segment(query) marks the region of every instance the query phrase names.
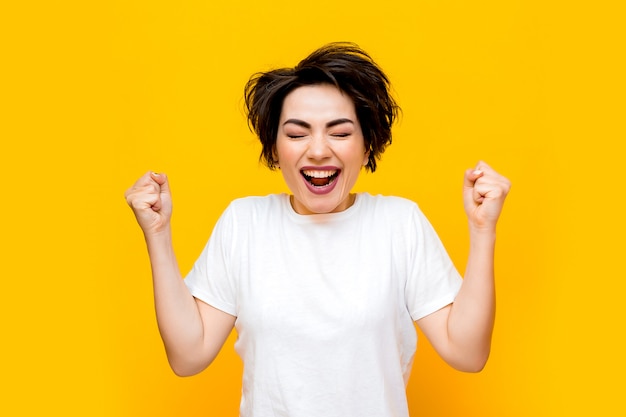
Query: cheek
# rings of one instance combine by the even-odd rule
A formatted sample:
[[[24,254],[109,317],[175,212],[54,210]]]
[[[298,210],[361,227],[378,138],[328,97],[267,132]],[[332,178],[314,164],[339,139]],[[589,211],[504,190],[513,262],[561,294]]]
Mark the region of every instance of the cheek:
[[[274,152],[275,160],[281,164],[281,168],[296,164],[298,159],[298,151],[292,146],[287,146],[279,141],[278,141],[274,148]]]
[[[369,161],[369,156],[370,152],[363,146],[357,145],[353,145],[350,150],[345,150],[351,154],[350,159],[354,165],[359,165],[359,167],[366,165]]]

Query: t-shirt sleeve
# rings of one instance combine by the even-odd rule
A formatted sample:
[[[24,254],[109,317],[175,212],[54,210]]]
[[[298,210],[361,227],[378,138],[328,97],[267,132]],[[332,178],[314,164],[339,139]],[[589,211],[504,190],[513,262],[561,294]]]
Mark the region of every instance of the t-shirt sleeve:
[[[408,311],[414,321],[418,320],[440,309],[453,302],[462,284],[462,279],[432,226],[418,207],[416,205],[411,217],[410,229],[412,232],[410,240],[410,259],[405,294]]]
[[[224,212],[216,224],[210,238],[190,272],[185,277],[184,281],[193,296],[212,306],[233,316],[237,316],[236,284],[232,266],[235,242],[233,238],[236,234],[236,222],[231,204]]]

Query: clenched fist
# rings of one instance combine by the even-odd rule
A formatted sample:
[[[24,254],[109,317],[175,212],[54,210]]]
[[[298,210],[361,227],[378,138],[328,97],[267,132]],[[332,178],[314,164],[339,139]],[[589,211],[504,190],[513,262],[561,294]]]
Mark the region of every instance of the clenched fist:
[[[495,230],[496,224],[502,210],[503,204],[511,185],[509,180],[503,176],[499,174],[484,162],[480,161],[474,169],[468,169],[465,173],[463,198],[464,196],[464,205],[470,226],[474,230]]]
[[[145,235],[157,234],[161,232],[166,231],[169,227],[172,211],[172,202],[171,195],[167,178],[165,174],[159,174],[152,172],[148,172],[138,179],[134,185],[125,192],[125,197],[127,202],[133,211],[139,224]]]

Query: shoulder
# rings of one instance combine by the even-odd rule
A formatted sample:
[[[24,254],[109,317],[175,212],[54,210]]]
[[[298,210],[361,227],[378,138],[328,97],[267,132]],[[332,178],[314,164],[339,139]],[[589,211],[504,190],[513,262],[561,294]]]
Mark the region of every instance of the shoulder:
[[[416,224],[422,224],[424,216],[417,203],[406,198],[395,196],[373,195],[365,193],[359,195],[360,214],[361,220],[367,223],[373,228],[390,231],[397,233],[408,230],[414,230]]]
[[[361,193],[359,197],[360,202],[365,210],[370,210],[382,213],[388,213],[391,215],[401,215],[406,214],[406,215],[420,211],[418,205],[413,201],[406,198],[395,196],[377,195],[373,195],[366,193]]]
[[[275,208],[282,206],[287,197],[286,194],[270,194],[265,196],[251,196],[243,197],[232,200],[227,209],[228,210],[244,211],[251,210],[259,210]]]
[[[265,218],[284,214],[285,208],[288,204],[288,196],[285,194],[272,194],[264,196],[251,196],[233,199],[224,212],[223,216],[233,218],[239,221],[246,219],[254,219]]]
[[[234,236],[242,233],[246,234],[253,230],[259,230],[260,227],[270,227],[277,222],[284,210],[281,206],[285,206],[283,200],[287,198],[286,195],[275,194],[264,196],[254,196],[238,198],[231,201],[221,215],[214,228],[213,234]]]

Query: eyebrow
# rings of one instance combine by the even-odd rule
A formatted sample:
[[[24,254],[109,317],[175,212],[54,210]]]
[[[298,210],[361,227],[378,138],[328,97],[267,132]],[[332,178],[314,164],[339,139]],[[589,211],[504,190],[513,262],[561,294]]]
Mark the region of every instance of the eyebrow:
[[[308,129],[312,128],[310,124],[302,120],[298,119],[287,119],[283,124],[283,126],[287,124],[294,124]],[[339,118],[341,119],[336,119],[328,122],[327,124],[326,122],[326,127],[328,128],[345,123],[347,123],[354,124],[354,123],[351,119],[345,118]]]

